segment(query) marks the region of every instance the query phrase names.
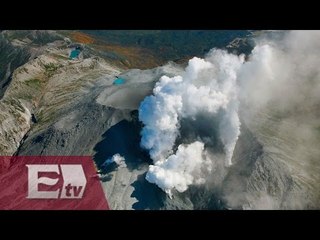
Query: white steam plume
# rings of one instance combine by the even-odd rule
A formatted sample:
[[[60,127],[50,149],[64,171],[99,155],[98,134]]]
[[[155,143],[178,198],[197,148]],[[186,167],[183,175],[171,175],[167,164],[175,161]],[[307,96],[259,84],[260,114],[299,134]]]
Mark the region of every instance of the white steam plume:
[[[258,138],[266,153],[274,159],[274,166],[263,156],[258,164],[260,170],[255,170],[248,176],[232,175],[234,180],[227,183],[223,194],[229,205],[235,208],[246,206],[252,209],[308,209],[319,208],[319,186],[320,176],[319,171],[320,161],[319,142],[320,132],[316,130],[319,126],[320,94],[320,31],[285,31],[265,34],[255,40],[256,45],[248,59],[238,72],[239,98],[241,105],[241,116],[246,125]],[[239,152],[239,161],[243,161],[245,154]],[[293,183],[283,182],[284,178],[291,179]],[[278,189],[276,193],[271,189]]]
[[[226,181],[221,185],[229,205],[236,208],[245,204],[254,208],[304,208],[311,205],[314,198],[315,206],[319,206],[319,193],[318,189],[319,175],[317,171],[319,155],[318,147],[319,143],[319,130],[320,62],[320,31],[282,31],[263,34],[255,40],[256,45],[246,62],[240,57],[218,50],[211,51],[205,59],[193,58],[182,75],[172,78],[162,77],[155,87],[153,94],[144,100],[139,110],[139,118],[144,123],[141,146],[150,151],[150,155],[154,162],[150,167],[146,179],[156,184],[170,195],[174,189],[183,193],[190,185],[204,182],[214,185],[224,178],[226,168],[221,168],[218,153],[211,149],[216,147],[213,143],[219,139],[224,147],[227,166],[231,163],[234,148],[240,132],[240,123],[237,109],[241,107],[241,118],[255,135],[261,134],[262,144],[267,146],[262,150],[276,152],[275,160],[285,164],[291,170],[275,169],[269,180],[265,180],[265,171],[254,170],[247,176],[241,176],[239,168],[234,172],[229,172],[234,181]],[[276,126],[272,126],[272,139],[281,139],[279,149],[277,149],[277,143],[272,143],[261,129],[264,123],[279,122]],[[284,177],[277,179],[278,174],[292,179],[297,182],[297,186],[304,186],[302,190],[294,186],[291,191],[281,184]],[[281,192],[273,196],[266,190],[280,187]],[[219,132],[210,131],[206,136],[202,132],[210,126]],[[246,154],[240,151],[238,161],[244,161]],[[262,170],[267,167],[272,165],[262,163]],[[261,162],[266,161],[267,158],[261,158]],[[215,134],[219,136],[209,137]]]
[[[102,167],[106,167],[113,163],[114,163],[118,166],[122,168],[127,166],[125,162],[125,158],[119,154],[117,154],[119,153],[115,154],[110,158],[107,159],[102,165]]]
[[[210,165],[210,164],[203,153],[204,149],[204,143],[197,141],[193,143],[185,146],[180,144],[176,153],[170,156],[165,160],[156,161],[155,165],[151,165],[147,174],[146,178],[149,182],[157,184],[160,188],[164,190],[170,197],[172,196],[171,189],[174,188],[180,192],[186,191],[189,185],[195,183],[203,183],[204,181],[203,177],[201,177],[201,166],[206,163],[206,164]]]
[[[177,152],[173,155],[173,150],[180,132],[180,126],[181,120],[196,119],[199,114],[205,114],[210,122],[214,117],[220,120],[220,131],[219,137],[224,146],[226,157],[226,165],[230,165],[234,148],[240,132],[240,123],[238,115],[237,84],[237,73],[244,61],[244,56],[237,56],[221,50],[212,50],[205,59],[195,58],[191,59],[183,75],[170,78],[166,76],[161,77],[153,91],[153,95],[146,97],[139,107],[139,119],[145,124],[142,133],[141,146],[149,151],[150,155],[153,160],[155,165],[151,165],[147,174],[147,180],[156,184],[170,195],[173,188],[180,192],[186,191],[189,185],[204,182],[203,173],[203,168],[207,171],[211,171],[211,160],[205,150],[206,147],[198,133],[191,143],[178,146]]]

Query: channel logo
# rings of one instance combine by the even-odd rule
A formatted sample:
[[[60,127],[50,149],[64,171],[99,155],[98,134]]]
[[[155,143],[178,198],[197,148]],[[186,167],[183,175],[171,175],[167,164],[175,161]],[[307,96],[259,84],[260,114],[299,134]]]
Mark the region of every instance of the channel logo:
[[[28,169],[28,194],[27,198],[32,199],[76,199],[82,198],[86,185],[86,178],[83,169],[82,165],[78,164],[73,164],[69,165],[63,164],[60,165],[56,164],[31,164],[26,166]],[[50,186],[54,186],[58,183],[59,179],[62,180],[63,184],[62,187],[54,191],[39,191],[39,185],[42,184]],[[42,172],[42,174],[49,173],[58,173],[58,178],[39,177]]]
[[[109,207],[99,179],[96,174],[96,170],[93,161],[90,157],[49,156],[50,157],[40,156],[17,156],[13,157],[0,157],[0,209],[4,209],[47,210],[54,210],[58,209],[67,210],[107,210]]]

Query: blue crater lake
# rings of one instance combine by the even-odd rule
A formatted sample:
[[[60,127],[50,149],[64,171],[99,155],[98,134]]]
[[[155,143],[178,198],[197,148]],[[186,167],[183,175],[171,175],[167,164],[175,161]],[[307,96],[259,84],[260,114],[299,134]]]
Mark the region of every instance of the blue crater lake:
[[[74,59],[78,57],[80,53],[80,50],[75,49],[71,51],[70,55],[70,59]]]
[[[114,80],[113,84],[116,85],[120,85],[125,83],[125,80],[121,78],[118,78]]]

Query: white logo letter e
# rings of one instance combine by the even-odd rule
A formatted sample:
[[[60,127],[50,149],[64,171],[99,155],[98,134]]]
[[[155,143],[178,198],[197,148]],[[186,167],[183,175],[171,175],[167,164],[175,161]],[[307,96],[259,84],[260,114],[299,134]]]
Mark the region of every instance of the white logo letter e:
[[[56,184],[57,183],[59,179],[53,179],[46,177],[42,177],[38,178],[38,173],[41,172],[55,172],[59,174],[59,169],[58,165],[49,164],[47,165],[43,165],[34,164],[30,165],[26,165],[28,168],[28,194],[27,198],[30,199],[57,199],[59,195],[59,189],[55,191],[38,191],[38,186],[40,183],[52,186]]]

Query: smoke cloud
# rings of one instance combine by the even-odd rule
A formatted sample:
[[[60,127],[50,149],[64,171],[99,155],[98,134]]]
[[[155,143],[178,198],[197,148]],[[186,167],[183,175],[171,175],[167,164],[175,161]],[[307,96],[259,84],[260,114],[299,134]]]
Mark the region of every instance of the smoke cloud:
[[[139,107],[139,119],[145,124],[142,133],[141,146],[148,150],[155,165],[151,165],[146,177],[148,181],[156,184],[170,195],[172,189],[182,192],[186,190],[190,184],[205,183],[203,172],[211,172],[213,159],[207,154],[206,149],[213,140],[208,135],[205,139],[200,132],[194,132],[194,137],[187,143],[177,143],[177,139],[180,135],[181,122],[195,122],[199,116],[204,116],[208,122],[216,118],[219,125],[219,138],[223,145],[226,156],[225,161],[226,165],[230,165],[234,148],[240,132],[240,123],[238,115],[238,98],[237,73],[244,61],[244,55],[238,56],[229,54],[225,51],[213,49],[205,59],[195,58],[191,59],[182,76],[168,77],[163,75],[153,89],[153,95],[146,97]],[[173,151],[178,144],[176,153]]]
[[[240,121],[239,114],[248,127],[259,131],[259,127],[268,122],[270,117],[275,118],[278,123],[277,129],[271,139],[289,139],[283,142],[284,146],[278,146],[279,151],[284,151],[282,156],[293,156],[280,160],[286,163],[292,174],[297,170],[296,181],[300,178],[302,173],[310,178],[310,183],[320,181],[319,173],[310,173],[311,169],[307,167],[310,162],[314,167],[314,159],[319,159],[320,153],[314,146],[319,146],[317,141],[319,129],[317,109],[319,110],[320,74],[319,66],[320,62],[320,31],[282,31],[278,32],[267,32],[256,38],[254,47],[246,62],[243,55],[238,56],[222,50],[214,49],[210,51],[204,59],[196,58],[191,59],[183,74],[170,78],[164,75],[155,86],[152,95],[145,98],[139,107],[139,118],[144,125],[141,135],[141,147],[148,150],[154,164],[150,166],[146,178],[149,182],[154,183],[170,195],[174,189],[180,192],[186,191],[190,185],[212,181],[212,176],[219,175],[215,167],[221,159],[219,149],[220,144],[223,151],[226,166],[230,166],[232,162],[234,149],[240,133]],[[284,169],[273,169],[281,174],[290,174]],[[243,195],[240,199],[255,199]],[[290,125],[296,129],[286,129]],[[265,149],[275,149],[277,145]],[[303,165],[296,165],[303,160]],[[264,136],[270,132],[260,133]],[[318,156],[310,156],[311,152]],[[295,114],[298,111],[304,115]],[[297,148],[298,143],[303,146]],[[285,116],[285,122],[281,122]],[[266,144],[272,144],[271,140]],[[256,183],[262,185],[268,183]],[[304,139],[302,143],[300,138]]]
[[[116,155],[115,153],[112,157],[107,159],[102,165],[102,167],[106,167],[110,165],[111,164],[115,163],[118,167],[123,168],[123,167],[127,167],[126,163],[125,162],[125,158],[119,154],[117,153]]]
[[[206,164],[210,167],[210,162],[206,159],[206,155],[204,153],[204,143],[197,141],[193,143],[185,146],[180,144],[175,154],[172,155],[163,161],[157,161],[155,165],[151,165],[147,174],[146,178],[149,182],[157,184],[160,188],[164,190],[170,197],[172,196],[171,189],[175,189],[174,188],[180,192],[184,192],[190,184],[201,184],[206,180],[202,177],[201,166]]]

